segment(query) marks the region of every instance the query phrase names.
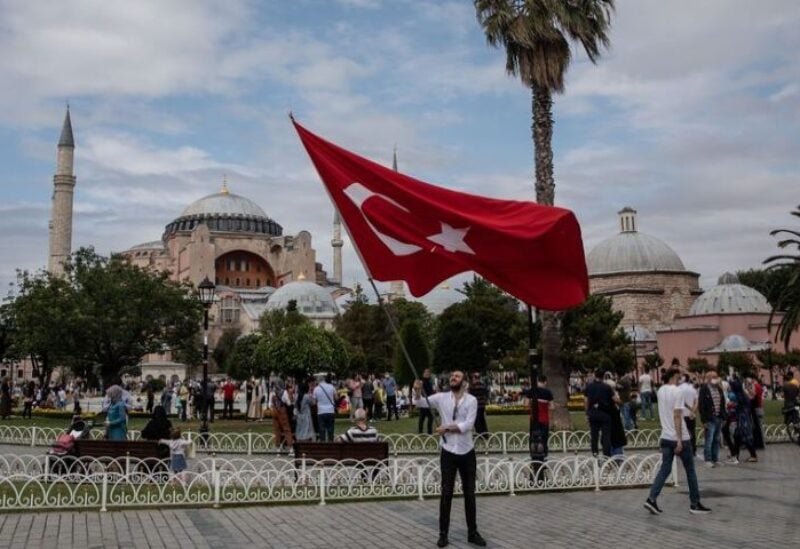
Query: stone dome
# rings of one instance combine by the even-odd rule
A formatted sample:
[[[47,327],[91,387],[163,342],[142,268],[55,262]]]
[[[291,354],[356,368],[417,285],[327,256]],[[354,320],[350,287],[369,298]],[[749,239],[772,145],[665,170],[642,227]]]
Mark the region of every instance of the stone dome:
[[[433,315],[440,315],[444,310],[450,306],[465,300],[466,296],[450,286],[449,282],[445,282],[434,289],[430,292],[419,299],[427,308]]]
[[[764,351],[770,347],[769,343],[752,342],[743,336],[738,334],[733,334],[726,337],[716,346],[705,350],[704,353],[726,353],[749,352]]]
[[[339,311],[336,303],[329,291],[313,282],[305,280],[297,280],[288,283],[277,289],[269,298],[266,306],[267,310],[279,310],[288,308],[290,301],[294,300],[299,312],[307,316],[318,316],[322,315],[335,316]]]
[[[724,314],[741,313],[770,313],[772,309],[765,297],[758,291],[740,283],[738,277],[731,273],[725,273],[719,279],[717,285],[705,292],[696,299],[690,310],[690,315]]]
[[[183,210],[179,217],[165,227],[164,241],[171,235],[178,232],[191,231],[199,224],[205,224],[211,232],[224,232],[262,234],[273,236],[282,236],[282,227],[267,216],[263,209],[250,199],[230,192],[225,182],[220,192],[208,195],[192,203]]]
[[[593,248],[587,256],[587,264],[589,275],[630,272],[644,272],[659,271],[686,272],[685,266],[676,252],[662,240],[646,234],[638,232],[636,225],[636,211],[627,207],[619,212],[621,232],[603,241]]]

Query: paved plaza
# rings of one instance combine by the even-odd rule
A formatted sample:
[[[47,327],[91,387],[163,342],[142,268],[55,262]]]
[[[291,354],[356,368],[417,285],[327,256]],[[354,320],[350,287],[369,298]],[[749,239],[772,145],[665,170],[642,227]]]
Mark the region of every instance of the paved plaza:
[[[771,445],[757,464],[744,464],[708,470],[698,461],[703,501],[715,511],[709,516],[689,515],[686,485],[666,488],[659,501],[665,514],[654,518],[641,507],[647,490],[635,489],[485,497],[478,498],[479,526],[491,547],[522,548],[538,545],[550,548],[585,547],[755,547],[791,546],[800,543],[798,516],[800,509],[800,449],[792,444]],[[0,515],[0,548],[77,547],[167,547],[171,549],[178,547],[365,548],[398,548],[435,547],[438,501],[432,498],[423,502],[412,500],[334,504],[326,506],[311,505],[244,507],[239,508],[132,510],[115,512],[25,513]],[[467,547],[461,500],[454,502],[451,547]]]

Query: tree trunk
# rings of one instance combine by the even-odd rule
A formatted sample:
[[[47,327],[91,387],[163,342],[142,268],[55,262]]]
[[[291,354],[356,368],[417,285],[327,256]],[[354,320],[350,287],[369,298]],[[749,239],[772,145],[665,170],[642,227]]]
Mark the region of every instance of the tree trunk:
[[[535,184],[536,200],[539,204],[553,206],[554,202],[555,186],[553,171],[552,134],[553,136],[552,95],[548,88],[534,85],[532,89],[532,103],[533,119],[532,128],[535,162]],[[571,429],[572,423],[567,406],[569,373],[563,370],[561,355],[560,315],[554,312],[542,311],[542,366],[553,394],[555,407],[552,414],[552,424],[555,429]]]

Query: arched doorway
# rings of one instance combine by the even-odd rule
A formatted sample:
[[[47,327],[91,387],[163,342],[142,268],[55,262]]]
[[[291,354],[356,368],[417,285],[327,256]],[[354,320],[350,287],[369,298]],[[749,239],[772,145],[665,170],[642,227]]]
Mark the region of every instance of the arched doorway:
[[[215,268],[216,284],[237,288],[258,288],[264,286],[275,286],[275,275],[267,261],[254,253],[238,250],[226,253],[216,259]]]

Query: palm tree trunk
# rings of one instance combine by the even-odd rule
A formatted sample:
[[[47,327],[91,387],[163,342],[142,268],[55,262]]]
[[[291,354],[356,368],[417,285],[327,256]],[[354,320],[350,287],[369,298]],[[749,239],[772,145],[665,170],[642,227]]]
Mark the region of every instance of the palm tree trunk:
[[[534,85],[532,89],[532,106],[533,120],[532,127],[535,163],[535,188],[537,203],[545,205],[554,205],[555,183],[553,173],[553,162],[552,139],[553,132],[552,95],[548,88]],[[543,370],[548,378],[548,384],[553,394],[555,407],[552,414],[552,424],[555,429],[571,429],[572,425],[569,412],[566,406],[568,395],[568,373],[563,370],[561,358],[560,314],[542,310],[542,348]]]

